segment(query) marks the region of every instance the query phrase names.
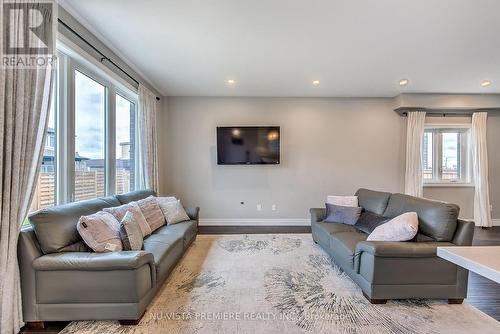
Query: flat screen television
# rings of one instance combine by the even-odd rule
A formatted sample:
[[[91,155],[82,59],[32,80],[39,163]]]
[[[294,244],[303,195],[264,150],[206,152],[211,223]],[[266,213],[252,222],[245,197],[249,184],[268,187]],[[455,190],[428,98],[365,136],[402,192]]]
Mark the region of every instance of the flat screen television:
[[[255,126],[236,126],[232,127],[217,127],[217,161],[218,165],[266,165],[268,164],[275,165],[280,163],[280,127],[274,126],[259,127]]]

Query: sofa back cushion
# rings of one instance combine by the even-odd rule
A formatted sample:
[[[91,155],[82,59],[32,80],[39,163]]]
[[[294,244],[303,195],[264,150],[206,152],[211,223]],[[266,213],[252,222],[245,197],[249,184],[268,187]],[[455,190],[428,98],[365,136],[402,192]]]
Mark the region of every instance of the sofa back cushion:
[[[143,199],[144,199],[150,196],[156,196],[156,194],[153,190],[147,189],[145,190],[140,190],[127,193],[123,194],[116,195],[116,197],[121,204],[126,204],[133,201],[137,201]]]
[[[80,217],[93,214],[107,207],[114,205],[118,206],[120,203],[111,196],[106,198],[99,198],[77,202],[70,203],[54,207],[43,209],[35,212],[28,217],[31,224],[34,230],[42,251],[45,254],[60,252],[81,251],[88,251],[87,247],[81,238],[77,230],[77,224]]]
[[[98,198],[65,204],[49,208],[45,208],[32,213],[28,217],[40,245],[41,250],[45,254],[61,252],[90,251],[81,238],[77,230],[77,225],[78,221],[81,216],[90,215],[108,207],[119,206],[134,200],[140,200],[155,193],[150,190],[141,190],[119,195]]]
[[[407,212],[416,212],[419,219],[419,233],[427,236],[437,241],[452,241],[457,225],[457,221],[459,214],[459,208],[457,205],[448,203],[419,198],[402,194],[393,194],[390,198],[388,205],[383,215],[388,218],[393,218]]]
[[[356,196],[358,196],[359,205],[366,210],[380,215],[384,214],[388,204],[389,198],[391,197],[391,193],[375,191],[366,189],[360,189],[356,192]]]

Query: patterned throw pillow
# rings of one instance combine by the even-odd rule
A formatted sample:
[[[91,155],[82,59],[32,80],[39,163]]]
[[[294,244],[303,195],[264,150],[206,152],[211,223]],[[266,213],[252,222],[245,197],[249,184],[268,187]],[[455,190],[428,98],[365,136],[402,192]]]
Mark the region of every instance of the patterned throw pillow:
[[[156,197],[152,196],[147,197],[147,198],[140,200],[136,202],[141,210],[148,224],[153,232],[162,226],[166,224],[165,218],[157,202]]]
[[[142,250],[143,244],[143,237],[141,229],[134,216],[130,211],[127,211],[125,215],[121,221],[120,228],[120,235],[122,242],[124,251],[130,250],[137,251]]]
[[[105,208],[102,210],[111,214],[120,222],[128,211],[132,213],[136,221],[139,225],[141,229],[144,238],[150,235],[152,231],[138,204],[135,202],[132,202],[116,207]]]
[[[356,207],[333,205],[334,204],[325,203],[326,207],[326,215],[325,222],[332,223],[340,223],[350,225],[354,225],[358,220],[360,216],[362,209],[361,207]]]
[[[160,205],[161,210],[163,213],[168,225],[174,224],[190,220],[189,216],[187,214],[184,209],[179,200],[163,202]]]
[[[326,203],[327,203],[339,206],[354,207],[358,207],[358,196],[335,196],[329,195],[331,196],[327,196],[327,200]]]
[[[100,211],[94,214],[80,217],[77,225],[77,229],[84,242],[95,252],[105,252],[122,251],[122,244],[120,236],[120,224],[113,215],[107,212]]]
[[[375,228],[372,233],[368,236],[367,241],[407,241],[413,239],[417,235],[418,229],[418,216],[416,212],[408,212],[394,218],[383,224]]]

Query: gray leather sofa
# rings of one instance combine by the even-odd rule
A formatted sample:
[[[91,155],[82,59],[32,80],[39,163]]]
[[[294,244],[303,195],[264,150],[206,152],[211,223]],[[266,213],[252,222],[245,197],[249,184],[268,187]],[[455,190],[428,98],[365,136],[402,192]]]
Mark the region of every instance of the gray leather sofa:
[[[94,253],[89,250],[78,234],[76,226],[80,216],[94,213],[106,207],[117,206],[154,195],[153,191],[143,190],[120,195],[82,201],[40,210],[28,216],[31,226],[22,230],[19,239],[18,254],[20,270],[24,321],[38,328],[43,327],[43,321],[96,320],[120,320],[125,324],[133,324],[141,318],[151,300],[197,235],[199,207],[185,209],[192,220],[173,225],[163,226],[145,239],[143,251],[126,251],[107,253]]]
[[[414,240],[407,242],[396,242],[366,241],[368,235],[349,225],[324,222],[325,209],[310,209],[313,238],[331,257],[337,265],[359,285],[367,299],[374,303],[384,303],[389,299],[429,298],[436,299],[448,299],[448,303],[461,303],[467,294],[468,271],[438,257],[436,253],[439,246],[467,246],[472,244],[475,223],[458,220],[459,209],[456,205],[403,195],[359,189],[356,194],[359,198],[359,204],[364,210],[373,212],[388,218],[393,218],[405,212],[416,211],[419,217],[419,233]]]

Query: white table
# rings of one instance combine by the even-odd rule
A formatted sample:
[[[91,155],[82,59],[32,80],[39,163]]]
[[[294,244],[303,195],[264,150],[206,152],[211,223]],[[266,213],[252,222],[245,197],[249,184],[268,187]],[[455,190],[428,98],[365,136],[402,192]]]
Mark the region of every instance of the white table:
[[[487,278],[500,284],[500,246],[458,246],[456,247],[437,247],[437,255],[440,257]]]

